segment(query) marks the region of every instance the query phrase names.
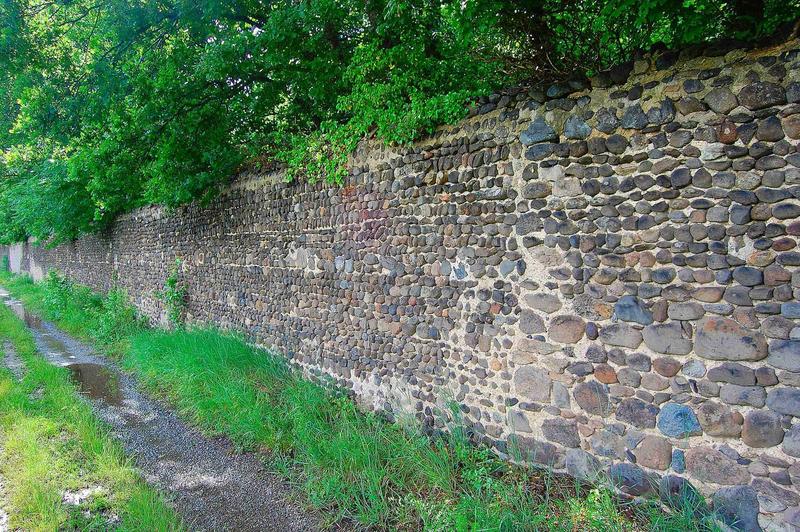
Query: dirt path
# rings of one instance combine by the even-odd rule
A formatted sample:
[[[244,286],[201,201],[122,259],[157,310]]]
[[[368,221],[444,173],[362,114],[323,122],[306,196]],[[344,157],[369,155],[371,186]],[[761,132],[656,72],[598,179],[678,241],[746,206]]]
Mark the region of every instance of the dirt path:
[[[121,371],[113,362],[94,354],[90,348],[67,335],[49,323],[41,321],[24,311],[20,303],[8,300],[7,304],[24,320],[32,332],[39,352],[52,363],[67,367],[98,415],[112,426],[113,433],[141,471],[146,481],[167,493],[174,506],[191,530],[273,531],[306,531],[319,529],[319,517],[292,498],[296,494],[286,483],[266,470],[256,454],[239,454],[225,438],[209,438],[184,423],[169,408],[139,391],[132,376]]]

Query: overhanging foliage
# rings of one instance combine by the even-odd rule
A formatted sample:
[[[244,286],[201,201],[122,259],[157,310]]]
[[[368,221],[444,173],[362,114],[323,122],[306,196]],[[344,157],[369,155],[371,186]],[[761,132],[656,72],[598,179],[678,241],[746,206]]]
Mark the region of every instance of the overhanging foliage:
[[[0,0],[0,240],[12,241],[27,237],[67,239],[105,226],[120,213],[150,202],[174,206],[198,199],[208,201],[242,164],[266,158],[287,162],[289,178],[342,180],[347,156],[361,138],[373,135],[389,143],[403,143],[464,116],[469,102],[504,85],[595,71],[630,57],[631,53],[660,41],[671,48],[721,37],[757,38],[798,15],[798,1],[651,0],[533,0],[514,2],[475,0]]]

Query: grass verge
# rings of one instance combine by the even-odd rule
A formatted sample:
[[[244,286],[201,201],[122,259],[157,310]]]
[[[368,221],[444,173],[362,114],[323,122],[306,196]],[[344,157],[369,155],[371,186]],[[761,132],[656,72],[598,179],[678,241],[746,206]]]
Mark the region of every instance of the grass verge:
[[[7,307],[0,305],[0,345],[10,346],[25,366],[22,378],[18,380],[0,363],[0,474],[4,477],[6,504],[12,530],[40,531],[63,530],[183,530],[179,520],[158,494],[145,484],[128,461],[119,445],[111,439],[103,425],[93,414],[88,404],[80,400],[64,369],[52,366],[37,354],[33,338],[25,326]]]
[[[706,530],[716,528],[711,518],[698,518],[692,508],[666,514],[655,502],[635,506],[622,504],[604,487],[587,487],[542,471],[513,466],[495,457],[489,450],[471,445],[456,415],[451,417],[449,435],[432,439],[421,434],[412,423],[390,423],[375,414],[363,413],[342,393],[305,380],[276,356],[251,346],[237,336],[204,329],[169,331],[147,329],[126,309],[124,318],[104,316],[119,306],[76,296],[86,291],[55,277],[35,286],[27,279],[1,274],[0,282],[29,306],[74,334],[103,345],[116,346],[125,366],[135,372],[146,389],[169,400],[182,416],[209,433],[226,435],[242,448],[264,450],[271,466],[302,487],[311,502],[335,520],[345,518],[363,526],[385,529],[468,530]],[[125,335],[104,336],[104,323],[122,322]]]

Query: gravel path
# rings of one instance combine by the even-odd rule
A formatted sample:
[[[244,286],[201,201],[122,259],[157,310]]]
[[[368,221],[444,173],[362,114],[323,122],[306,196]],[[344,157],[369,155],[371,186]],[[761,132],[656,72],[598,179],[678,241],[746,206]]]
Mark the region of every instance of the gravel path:
[[[319,517],[298,502],[295,492],[282,480],[265,469],[257,454],[237,452],[226,438],[208,438],[183,422],[169,408],[139,391],[132,376],[123,372],[112,362],[101,356],[96,356],[88,346],[72,338],[49,323],[40,321],[25,313],[19,304],[6,302],[25,320],[33,334],[38,349],[51,363],[68,367],[98,415],[112,426],[114,436],[120,440],[126,452],[131,456],[147,482],[163,490],[191,530],[273,531],[306,531],[320,529]]]

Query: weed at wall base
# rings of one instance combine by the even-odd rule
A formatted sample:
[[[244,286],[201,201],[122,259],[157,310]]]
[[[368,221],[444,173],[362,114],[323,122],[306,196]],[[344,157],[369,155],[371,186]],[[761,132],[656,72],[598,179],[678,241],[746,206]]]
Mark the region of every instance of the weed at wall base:
[[[187,304],[187,291],[185,286],[180,281],[180,273],[183,262],[180,258],[176,258],[165,281],[164,289],[156,294],[156,297],[163,302],[167,313],[167,318],[172,328],[177,329],[183,328],[185,324],[185,316]]]

